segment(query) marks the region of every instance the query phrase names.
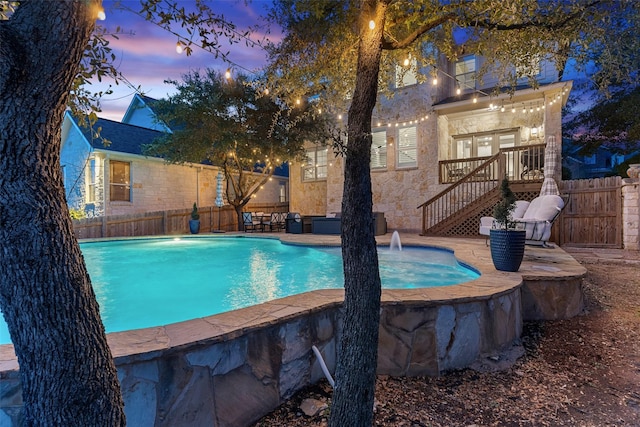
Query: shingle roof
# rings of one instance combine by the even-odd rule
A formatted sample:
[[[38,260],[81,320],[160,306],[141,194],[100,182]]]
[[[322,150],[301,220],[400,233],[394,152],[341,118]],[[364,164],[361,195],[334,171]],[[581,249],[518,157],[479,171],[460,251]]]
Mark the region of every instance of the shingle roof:
[[[110,145],[105,146],[101,139],[92,139],[90,130],[85,128],[80,128],[87,141],[96,149],[133,154],[143,155],[142,148],[145,144],[150,144],[157,138],[163,136],[162,132],[141,127],[122,123],[106,119],[99,118],[93,127],[96,129],[101,128],[100,136],[110,141]]]

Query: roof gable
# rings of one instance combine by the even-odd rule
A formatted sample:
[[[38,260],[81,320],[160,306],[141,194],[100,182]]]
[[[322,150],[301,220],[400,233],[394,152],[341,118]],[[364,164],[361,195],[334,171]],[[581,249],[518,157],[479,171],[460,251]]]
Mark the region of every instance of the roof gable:
[[[144,155],[143,151],[143,146],[152,143],[156,139],[162,136],[163,132],[110,120],[99,118],[94,125],[95,129],[100,129],[100,136],[111,143],[105,146],[101,138],[92,138],[91,130],[86,128],[80,128],[84,136],[91,146],[95,149],[139,155]]]

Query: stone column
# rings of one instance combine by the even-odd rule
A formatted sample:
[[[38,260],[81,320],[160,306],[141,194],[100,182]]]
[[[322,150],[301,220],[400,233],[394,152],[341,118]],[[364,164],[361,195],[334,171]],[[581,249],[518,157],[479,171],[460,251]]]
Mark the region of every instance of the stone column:
[[[629,250],[640,250],[640,234],[639,230],[640,218],[640,178],[630,179],[632,178],[622,179],[622,191],[623,203],[622,212],[623,234],[623,248]]]

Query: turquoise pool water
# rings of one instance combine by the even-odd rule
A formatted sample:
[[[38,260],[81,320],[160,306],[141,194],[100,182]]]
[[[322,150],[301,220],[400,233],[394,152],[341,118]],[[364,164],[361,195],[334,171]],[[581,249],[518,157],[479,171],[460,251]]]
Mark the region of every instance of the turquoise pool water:
[[[112,332],[156,326],[207,316],[317,289],[342,288],[344,283],[340,248],[313,247],[282,244],[279,240],[240,237],[207,238],[151,239],[82,243],[81,247],[101,310],[101,315],[107,332]],[[382,288],[414,288],[452,285],[472,280],[480,276],[477,272],[458,263],[451,251],[432,248],[405,247],[400,251],[380,247],[378,251]],[[6,323],[0,318],[0,345],[10,342]]]

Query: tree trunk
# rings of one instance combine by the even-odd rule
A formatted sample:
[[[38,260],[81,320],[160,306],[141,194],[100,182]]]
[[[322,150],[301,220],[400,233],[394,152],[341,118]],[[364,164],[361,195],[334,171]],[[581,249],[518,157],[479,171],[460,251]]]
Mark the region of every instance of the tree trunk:
[[[331,411],[330,423],[331,427],[352,426],[371,426],[373,421],[373,409],[376,373],[381,286],[374,229],[370,167],[371,129],[371,115],[376,102],[378,75],[381,51],[383,20],[386,4],[370,0],[362,2],[361,21],[358,25],[361,29],[357,69],[356,85],[348,119],[348,145],[345,163],[344,193],[342,204],[342,250],[345,280],[344,316],[342,337],[339,346],[336,373],[336,383]],[[375,19],[376,30],[368,30],[369,19]]]
[[[3,248],[0,252],[0,305],[8,325],[20,367],[25,425],[116,426],[125,424],[123,405],[116,373],[90,280],[73,229],[66,203],[60,165],[61,127],[69,91],[95,22],[98,1],[85,2],[67,1],[22,2],[9,21],[0,22],[0,212],[0,238]]]

